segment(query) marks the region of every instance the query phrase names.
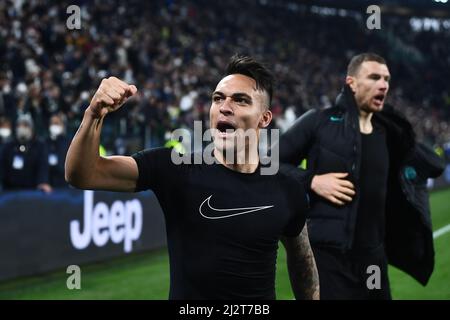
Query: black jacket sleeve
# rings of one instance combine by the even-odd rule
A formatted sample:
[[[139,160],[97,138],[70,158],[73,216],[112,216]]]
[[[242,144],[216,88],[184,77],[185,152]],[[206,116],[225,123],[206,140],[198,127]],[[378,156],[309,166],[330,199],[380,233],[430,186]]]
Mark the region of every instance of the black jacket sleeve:
[[[410,162],[418,168],[418,172],[425,178],[437,178],[444,172],[445,168],[445,163],[444,159],[438,156],[431,148],[424,144],[419,142],[416,145],[413,156]]]
[[[306,158],[315,140],[315,130],[319,113],[319,110],[314,109],[307,112],[297,119],[295,122],[280,138],[279,144],[274,146],[279,148],[280,162],[283,163],[287,163],[295,166],[299,166],[302,160]],[[306,190],[309,191],[314,174],[311,169],[305,170],[298,168],[300,176],[302,175],[305,182]]]
[[[280,162],[288,163],[296,166],[300,164],[303,159],[305,159],[315,139],[315,129],[319,112],[320,111],[314,109],[307,112],[297,119],[293,125],[280,137],[279,147],[280,157]]]

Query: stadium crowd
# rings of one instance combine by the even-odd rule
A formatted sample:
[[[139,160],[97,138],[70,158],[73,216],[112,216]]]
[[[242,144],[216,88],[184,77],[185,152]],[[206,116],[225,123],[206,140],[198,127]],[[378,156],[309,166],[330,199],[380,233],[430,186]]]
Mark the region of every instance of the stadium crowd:
[[[392,75],[391,88],[388,100],[411,121],[419,139],[435,147],[444,147],[450,140],[450,92],[447,76],[450,72],[450,30],[432,31],[414,31],[406,17],[383,17],[381,30],[367,30],[363,14],[324,15],[316,13],[309,7],[287,5],[284,1],[247,0],[215,2],[203,0],[178,1],[170,0],[121,2],[116,0],[98,1],[9,1],[0,1],[0,148],[2,156],[0,175],[4,189],[13,188],[12,181],[22,187],[29,187],[31,182],[45,191],[51,191],[51,186],[60,186],[63,168],[55,169],[64,163],[65,147],[79,125],[84,111],[102,77],[115,76],[138,87],[138,95],[123,108],[109,116],[104,125],[102,140],[103,154],[130,154],[140,149],[164,145],[174,128],[192,128],[194,120],[202,120],[207,128],[211,92],[230,56],[236,53],[250,54],[267,62],[274,71],[278,81],[272,106],[274,125],[284,131],[307,109],[331,106],[341,87],[349,58],[360,51],[375,51],[386,58]],[[33,156],[48,164],[37,166],[37,160],[21,162],[17,155],[23,145],[32,140],[40,141],[31,147],[41,150]],[[81,29],[71,30],[67,26],[67,7],[75,3],[81,7]],[[34,181],[26,175],[7,178],[8,167],[33,165]],[[52,170],[49,178],[40,178],[39,170]],[[20,128],[30,127],[31,135],[26,135]]]

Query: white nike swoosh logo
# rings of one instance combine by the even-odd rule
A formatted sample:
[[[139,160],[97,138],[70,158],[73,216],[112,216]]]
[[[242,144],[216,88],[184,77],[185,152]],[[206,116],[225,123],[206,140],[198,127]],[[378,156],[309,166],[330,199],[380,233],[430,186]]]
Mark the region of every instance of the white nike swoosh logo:
[[[201,215],[202,216],[207,219],[222,219],[245,214],[263,210],[274,207],[274,205],[268,206],[251,207],[241,208],[220,209],[214,208],[210,205],[210,200],[212,196],[211,194],[210,196],[205,199],[201,204],[199,207],[199,211]],[[206,215],[207,211],[220,212],[225,212],[231,214],[228,214],[220,216],[212,216]],[[207,206],[203,206],[206,204],[207,202]],[[203,212],[202,210],[203,207]]]

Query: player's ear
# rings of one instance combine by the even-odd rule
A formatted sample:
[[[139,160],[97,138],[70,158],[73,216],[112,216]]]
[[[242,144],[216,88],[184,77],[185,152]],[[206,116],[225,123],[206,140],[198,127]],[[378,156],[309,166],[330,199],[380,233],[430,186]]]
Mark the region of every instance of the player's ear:
[[[267,107],[267,109],[263,111],[262,115],[259,122],[259,128],[266,128],[270,123],[272,119],[272,113]]]
[[[347,75],[346,78],[346,84],[350,86],[351,89],[354,93],[356,90],[356,85],[355,81],[356,82],[354,77]]]

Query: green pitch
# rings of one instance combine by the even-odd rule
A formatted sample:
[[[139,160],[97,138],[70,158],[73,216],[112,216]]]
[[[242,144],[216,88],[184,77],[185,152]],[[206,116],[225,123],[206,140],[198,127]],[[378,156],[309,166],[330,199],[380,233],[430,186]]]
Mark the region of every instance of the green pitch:
[[[122,258],[82,267],[81,290],[68,290],[66,286],[67,275],[64,270],[37,277],[31,277],[0,283],[0,299],[167,299],[169,286],[168,257],[165,249],[149,253],[136,254]],[[427,287],[423,287],[401,271],[391,268],[390,273],[392,291],[394,299],[450,299],[450,250],[448,245],[450,241],[450,232],[435,239],[436,259],[435,270]],[[434,231],[450,223],[450,190],[434,192],[431,196],[431,202]],[[280,248],[277,269],[276,290],[278,299],[292,299],[293,295],[290,287],[285,260],[285,251],[280,243]]]

